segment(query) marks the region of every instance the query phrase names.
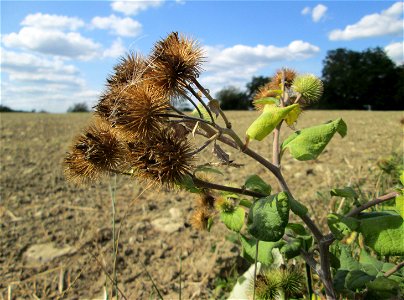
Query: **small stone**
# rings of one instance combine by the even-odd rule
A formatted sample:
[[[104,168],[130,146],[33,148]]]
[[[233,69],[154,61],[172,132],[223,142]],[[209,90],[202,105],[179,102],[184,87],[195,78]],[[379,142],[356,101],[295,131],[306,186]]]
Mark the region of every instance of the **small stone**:
[[[164,232],[171,233],[175,232],[179,230],[183,227],[183,219],[181,211],[177,208],[170,208],[169,210],[170,216],[168,217],[164,217],[153,220],[151,223],[154,227],[156,230]]]
[[[70,253],[74,251],[74,248],[70,246],[66,246],[62,248],[56,248],[53,243],[46,243],[44,244],[39,244],[30,246],[24,254],[24,256],[28,264],[43,264],[48,262],[56,258]]]
[[[173,218],[166,218],[162,217],[164,218],[159,218],[152,221],[151,223],[154,227],[156,230],[169,233],[173,233],[177,231],[183,226],[183,222],[179,222],[176,220],[171,219]]]

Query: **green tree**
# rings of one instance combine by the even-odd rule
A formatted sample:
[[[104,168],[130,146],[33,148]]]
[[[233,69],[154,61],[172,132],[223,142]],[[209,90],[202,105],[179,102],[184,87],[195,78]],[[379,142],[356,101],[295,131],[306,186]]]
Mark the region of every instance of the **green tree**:
[[[69,107],[67,112],[71,113],[82,112],[89,112],[89,109],[86,103],[82,102],[83,103],[75,103],[73,106]]]
[[[371,105],[372,109],[381,110],[389,110],[402,109],[402,89],[399,82],[403,80],[403,74],[402,67],[397,67],[381,48],[369,49],[362,52],[358,52],[341,48],[335,50],[329,51],[324,61],[324,65],[322,73],[324,84],[324,93],[322,101],[318,105],[319,108],[337,109],[364,109],[366,105]]]
[[[230,86],[223,89],[216,94],[216,98],[220,103],[221,108],[224,110],[248,110],[249,106],[249,101],[247,93],[240,90],[240,89],[233,86]]]
[[[251,81],[246,84],[247,93],[249,100],[253,101],[252,100],[255,94],[258,90],[258,89],[266,84],[271,81],[271,77],[259,76],[253,76],[251,80]]]

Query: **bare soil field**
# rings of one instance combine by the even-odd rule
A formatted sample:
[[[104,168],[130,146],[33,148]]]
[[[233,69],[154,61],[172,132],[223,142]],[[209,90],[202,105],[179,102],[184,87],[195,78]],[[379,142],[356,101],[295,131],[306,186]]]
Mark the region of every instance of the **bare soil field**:
[[[72,139],[89,121],[90,114],[12,114],[1,114],[0,145],[1,172],[0,177],[1,195],[0,208],[0,298],[6,299],[9,292],[13,299],[103,299],[104,287],[112,270],[112,235],[110,185],[113,180],[108,178],[99,183],[84,187],[78,187],[66,182],[63,173],[62,161]],[[225,294],[219,278],[229,278],[245,268],[239,247],[222,224],[215,223],[210,233],[195,231],[188,222],[194,205],[194,195],[179,191],[147,189],[132,178],[118,177],[116,182],[117,226],[120,230],[117,260],[117,275],[120,288],[128,299],[148,299],[154,292],[148,272],[166,299],[178,299],[181,284],[182,299],[217,299]],[[403,129],[400,121],[404,116],[402,112],[330,111],[309,111],[304,114],[296,125],[297,129],[319,124],[342,116],[348,126],[348,135],[343,139],[336,135],[321,156],[315,161],[297,162],[286,152],[282,161],[284,175],[291,189],[310,209],[317,223],[324,226],[330,204],[316,194],[317,189],[326,193],[330,188],[359,184],[365,195],[372,196],[378,174],[377,161],[395,151],[402,151]],[[242,186],[245,177],[255,173],[266,180],[277,190],[277,184],[272,176],[255,162],[233,149],[224,148],[236,162],[245,165],[238,169],[225,167],[223,176],[215,174],[215,182]],[[243,136],[246,129],[258,114],[257,112],[229,112],[228,115],[238,133]],[[267,157],[271,157],[271,137],[261,142],[251,142],[250,147]],[[282,132],[282,140],[293,131],[285,127]],[[209,149],[202,161],[212,159]]]

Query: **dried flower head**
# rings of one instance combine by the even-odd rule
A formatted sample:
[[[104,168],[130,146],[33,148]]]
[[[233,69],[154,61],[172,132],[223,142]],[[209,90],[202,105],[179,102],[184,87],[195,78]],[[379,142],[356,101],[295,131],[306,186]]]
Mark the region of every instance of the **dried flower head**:
[[[203,61],[203,54],[202,50],[197,42],[191,39],[181,35],[179,36],[177,32],[173,32],[164,39],[156,43],[150,57],[151,70],[148,77],[155,86],[161,89],[171,96],[178,96],[185,93],[185,84],[193,79],[198,77],[201,71],[201,65]]]
[[[137,142],[129,144],[130,154],[130,161],[131,165],[134,170],[134,175],[142,179],[165,185],[171,187],[182,180],[186,174],[189,174],[192,168],[193,152],[190,143],[185,139],[179,139],[170,128],[164,128],[159,133],[152,136],[148,139],[138,140]]]
[[[101,95],[99,101],[95,107],[94,106],[95,112],[95,114],[102,118],[108,121],[111,117],[116,111],[117,105],[118,107],[120,93],[124,88],[126,86],[120,85],[112,85]]]
[[[126,147],[117,137],[116,133],[110,129],[109,124],[97,118],[92,125],[88,127],[84,133],[76,137],[70,153],[68,153],[64,160],[65,170],[65,175],[71,182],[82,183],[94,180],[100,177],[101,174],[115,170],[122,166],[124,163],[127,152]]]
[[[203,230],[207,230],[208,226],[209,220],[212,216],[212,212],[206,208],[202,207],[199,207],[194,210],[190,220],[191,225],[194,229],[202,231]]]
[[[197,206],[202,208],[203,207],[207,208],[208,209],[213,209],[214,207],[215,201],[215,197],[208,191],[203,191],[202,193],[198,195],[197,202]]]
[[[278,92],[279,88],[275,82],[271,81],[266,84],[260,87],[255,95],[253,100],[253,104],[254,106],[257,111],[262,111],[265,105],[265,103],[260,103],[260,99],[271,97],[271,98],[275,98],[279,96]]]
[[[129,53],[125,56],[121,57],[120,62],[114,66],[114,72],[107,80],[108,86],[120,85],[124,85],[139,82],[142,78],[146,72],[147,67],[147,63],[145,59],[141,55],[133,53]]]
[[[284,74],[285,82],[285,87],[288,88],[291,86],[293,81],[296,76],[296,72],[293,69],[285,68],[284,69],[278,70],[272,78],[272,81],[275,86],[279,89],[281,88],[283,74]]]
[[[141,139],[147,138],[159,130],[162,125],[163,121],[161,114],[166,113],[169,108],[169,99],[164,95],[145,82],[129,85],[121,89],[115,87],[111,88],[109,94],[104,94],[96,108],[97,113],[108,120],[112,124],[129,135]]]

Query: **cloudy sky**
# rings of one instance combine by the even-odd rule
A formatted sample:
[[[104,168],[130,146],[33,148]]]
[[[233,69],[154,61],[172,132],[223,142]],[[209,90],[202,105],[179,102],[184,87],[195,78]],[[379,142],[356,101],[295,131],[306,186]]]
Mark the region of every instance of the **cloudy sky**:
[[[231,85],[243,88],[253,75],[269,76],[280,67],[292,67],[299,72],[309,72],[321,76],[322,62],[328,51],[341,47],[359,51],[369,48],[382,47],[397,64],[403,63],[403,3],[387,1],[196,1],[189,0],[163,1],[7,1],[1,0],[1,104],[17,109],[57,112],[65,112],[73,103],[84,102],[93,107],[104,87],[105,79],[120,56],[129,51],[137,51],[147,55],[156,40],[166,36],[170,31],[177,31],[198,39],[203,46],[207,57],[201,82],[214,93],[223,87]]]

